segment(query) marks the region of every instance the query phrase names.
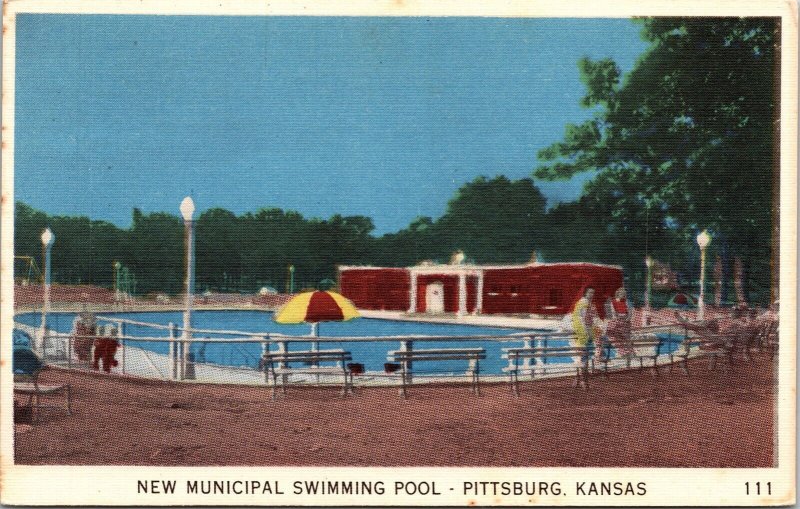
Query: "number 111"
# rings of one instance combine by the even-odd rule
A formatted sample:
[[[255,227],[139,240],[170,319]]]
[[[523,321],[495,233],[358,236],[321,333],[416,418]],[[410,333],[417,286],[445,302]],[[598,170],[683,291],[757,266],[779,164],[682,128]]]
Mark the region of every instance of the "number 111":
[[[746,492],[747,495],[753,494],[756,495],[761,495],[761,482],[754,482],[755,491],[751,492],[750,482],[745,482]],[[765,483],[766,489],[766,495],[771,495],[771,482]]]

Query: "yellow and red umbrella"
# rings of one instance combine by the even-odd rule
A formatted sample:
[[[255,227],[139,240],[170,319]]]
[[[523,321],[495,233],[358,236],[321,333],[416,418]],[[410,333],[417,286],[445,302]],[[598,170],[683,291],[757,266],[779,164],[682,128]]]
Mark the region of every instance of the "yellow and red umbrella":
[[[352,302],[338,293],[330,291],[312,291],[299,294],[294,297],[278,310],[274,318],[276,322],[285,324],[308,323],[316,324],[325,321],[346,321],[360,316]]]

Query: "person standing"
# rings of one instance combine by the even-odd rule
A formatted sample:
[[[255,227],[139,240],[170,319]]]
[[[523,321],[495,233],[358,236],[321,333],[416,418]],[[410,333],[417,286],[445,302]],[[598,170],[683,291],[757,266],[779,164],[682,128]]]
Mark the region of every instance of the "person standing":
[[[595,291],[593,287],[587,287],[583,292],[582,296],[575,304],[572,313],[572,323],[575,334],[575,339],[577,346],[587,346],[593,339],[593,328],[598,315],[593,303],[592,302]]]
[[[620,287],[610,299],[606,302],[606,313],[608,321],[606,332],[608,339],[611,344],[617,351],[619,356],[629,358],[633,352],[630,344],[631,336],[631,318],[626,297],[626,291],[624,287]]]
[[[116,351],[120,343],[116,340],[117,330],[112,325],[108,325],[105,328],[104,336],[96,339],[94,345],[94,356],[93,369],[99,370],[100,361],[102,361],[104,372],[109,373],[112,367],[116,367],[118,363],[115,358]]]
[[[94,314],[86,310],[86,306],[84,304],[84,311],[77,316],[73,325],[73,348],[79,362],[88,363],[91,357],[92,347],[96,333],[97,322]]]

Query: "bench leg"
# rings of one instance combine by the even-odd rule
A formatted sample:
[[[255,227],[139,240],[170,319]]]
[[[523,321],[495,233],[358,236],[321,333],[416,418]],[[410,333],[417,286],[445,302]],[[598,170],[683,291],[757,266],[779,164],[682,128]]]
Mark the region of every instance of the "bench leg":
[[[344,381],[343,388],[341,394],[342,397],[346,397],[349,395],[353,394],[352,384],[353,384],[353,374],[346,371],[344,373]]]
[[[658,377],[660,373],[659,372],[659,367],[657,363],[657,356],[653,356],[652,372],[652,376],[654,377]]]
[[[474,392],[475,396],[481,396],[479,381],[479,374],[476,370],[473,374]]]
[[[400,394],[403,399],[407,399],[407,375],[406,370],[404,365],[402,372],[401,373],[401,385]]]
[[[35,404],[32,410],[32,423],[37,423],[39,419],[40,407],[40,398],[38,392],[33,395],[33,400]]]

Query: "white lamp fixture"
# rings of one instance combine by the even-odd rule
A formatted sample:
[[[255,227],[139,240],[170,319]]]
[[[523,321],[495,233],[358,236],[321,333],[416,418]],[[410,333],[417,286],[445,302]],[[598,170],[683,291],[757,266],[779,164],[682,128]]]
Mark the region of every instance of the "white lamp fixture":
[[[711,241],[711,237],[707,230],[703,230],[696,238],[698,245],[702,251],[709,245]]]
[[[41,236],[41,240],[44,247],[46,248],[51,246],[55,239],[53,232],[52,232],[48,226],[43,232]]]
[[[193,215],[195,211],[195,205],[191,197],[187,195],[182,201],[180,205],[180,211],[185,221],[191,221]]]

